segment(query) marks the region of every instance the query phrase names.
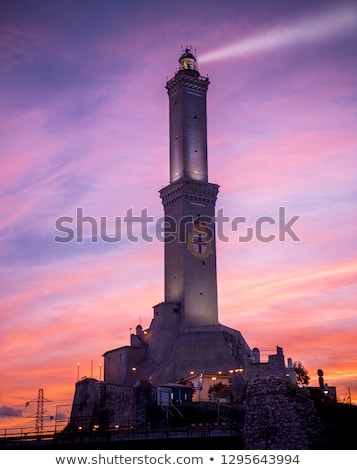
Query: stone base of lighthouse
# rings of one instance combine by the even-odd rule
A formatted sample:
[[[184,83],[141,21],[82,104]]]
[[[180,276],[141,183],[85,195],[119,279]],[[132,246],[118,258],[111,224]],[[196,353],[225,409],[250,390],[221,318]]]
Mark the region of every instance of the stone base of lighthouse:
[[[104,354],[104,381],[115,385],[132,386],[137,380],[147,380],[155,387],[166,382],[175,383],[187,377],[191,374],[211,374],[226,373],[231,369],[243,369],[256,360],[253,353],[239,331],[224,326],[220,324],[191,328],[182,331],[179,304],[162,303],[154,307],[154,317],[149,328],[144,331],[139,324],[135,334],[131,334],[131,345],[108,351]]]

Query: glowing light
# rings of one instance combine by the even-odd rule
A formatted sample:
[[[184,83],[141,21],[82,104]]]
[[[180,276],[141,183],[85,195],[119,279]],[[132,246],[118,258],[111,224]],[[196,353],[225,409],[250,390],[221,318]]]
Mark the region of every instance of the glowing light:
[[[326,14],[303,20],[291,25],[283,25],[264,32],[258,35],[223,47],[204,54],[200,57],[200,63],[222,60],[268,50],[299,44],[307,43],[338,34],[355,31],[357,24],[357,8],[350,5],[336,10],[332,10]]]

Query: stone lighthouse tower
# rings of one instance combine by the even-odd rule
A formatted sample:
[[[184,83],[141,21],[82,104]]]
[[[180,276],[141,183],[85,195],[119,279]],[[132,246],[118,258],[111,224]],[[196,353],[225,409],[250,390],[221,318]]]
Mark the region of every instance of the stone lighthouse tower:
[[[170,146],[170,184],[160,191],[166,220],[165,267],[165,302],[180,304],[182,319],[182,329],[193,327],[218,324],[216,257],[216,249],[214,223],[215,205],[219,186],[208,182],[207,153],[207,129],[206,96],[209,83],[208,78],[200,76],[197,68],[196,59],[188,48],[179,60],[179,69],[173,78],[167,82],[166,87],[169,98]]]
[[[218,323],[215,227],[214,220],[218,185],[208,182],[207,145],[207,123],[206,98],[209,82],[208,78],[200,76],[195,56],[188,49],[179,57],[179,66],[175,76],[166,83],[169,100],[170,140],[170,184],[160,190],[165,216],[164,256],[165,260],[165,301],[154,306],[154,314],[149,328],[144,330],[140,324],[136,328],[136,333],[131,334],[131,344],[104,353],[104,381],[110,384],[130,386],[139,379],[148,380],[154,385],[178,381],[192,372],[214,374],[238,368],[243,369],[254,360],[254,355],[240,332]]]

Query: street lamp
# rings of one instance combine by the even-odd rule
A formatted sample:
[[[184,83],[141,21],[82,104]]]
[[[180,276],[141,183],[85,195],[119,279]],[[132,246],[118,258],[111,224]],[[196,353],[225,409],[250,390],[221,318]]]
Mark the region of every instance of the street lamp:
[[[81,363],[77,362],[77,382],[79,382],[79,370],[80,364]]]
[[[131,369],[133,376],[134,380],[134,384],[136,381],[136,373],[137,369],[136,367],[132,367]]]
[[[102,363],[100,363],[99,366],[99,381],[101,381],[102,373]]]

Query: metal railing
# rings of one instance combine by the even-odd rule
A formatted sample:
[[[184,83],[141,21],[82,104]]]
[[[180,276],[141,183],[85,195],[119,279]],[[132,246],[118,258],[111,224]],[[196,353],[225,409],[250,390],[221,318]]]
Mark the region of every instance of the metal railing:
[[[228,424],[224,425],[217,423],[213,424],[207,423],[199,423],[186,426],[166,426],[142,429],[136,429],[132,426],[124,428],[117,427],[97,428],[95,430],[85,429],[62,433],[55,430],[55,426],[47,426],[40,432],[35,432],[34,428],[17,428],[1,430],[0,439],[0,448],[6,448],[32,446],[36,447],[50,445],[67,445],[79,443],[127,441],[155,440],[222,437],[241,436],[241,430],[237,426],[233,426]]]

